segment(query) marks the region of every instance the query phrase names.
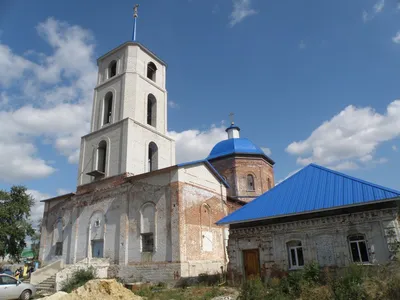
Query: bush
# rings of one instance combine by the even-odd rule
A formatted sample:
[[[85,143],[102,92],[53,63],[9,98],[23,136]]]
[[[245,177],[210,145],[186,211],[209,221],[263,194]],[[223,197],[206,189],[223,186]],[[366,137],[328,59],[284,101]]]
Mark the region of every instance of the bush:
[[[281,291],[286,294],[290,295],[294,297],[299,297],[299,296],[301,292],[301,285],[304,284],[303,273],[303,272],[299,270],[300,271],[293,271],[289,273],[289,275],[281,280]]]
[[[96,278],[97,275],[94,267],[91,266],[86,269],[79,269],[73,272],[72,276],[65,282],[61,290],[68,293],[79,287],[84,285],[87,282],[91,280]]]
[[[249,279],[245,281],[242,285],[238,299],[243,300],[262,300],[266,299],[267,295],[267,290],[259,278],[254,278],[256,279]]]
[[[221,275],[217,273],[214,274],[202,273],[198,275],[198,283],[204,285],[209,286],[213,286],[217,285],[220,281],[220,279]]]
[[[319,283],[320,281],[320,268],[318,264],[319,263],[313,262],[304,267],[303,276],[304,280],[310,283]]]
[[[331,283],[332,288],[335,299],[340,300],[361,300],[367,297],[364,287],[363,283],[364,277],[364,271],[363,266],[356,265],[352,265],[344,270],[344,275],[341,275],[335,280]]]
[[[387,284],[387,287],[385,293],[385,299],[390,300],[396,300],[400,299],[400,278],[397,274],[397,276],[392,277]]]
[[[329,300],[334,299],[333,296],[331,289],[327,286],[320,286],[308,283],[306,283],[301,286],[301,292],[300,297],[301,299],[314,300]]]

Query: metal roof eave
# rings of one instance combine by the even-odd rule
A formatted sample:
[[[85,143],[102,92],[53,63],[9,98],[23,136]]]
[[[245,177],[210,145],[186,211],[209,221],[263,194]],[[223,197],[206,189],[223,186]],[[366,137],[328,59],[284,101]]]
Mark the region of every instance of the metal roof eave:
[[[360,203],[356,204],[346,205],[328,208],[302,212],[298,213],[293,213],[268,217],[252,219],[243,220],[239,221],[225,222],[221,222],[224,218],[216,223],[218,225],[222,225],[246,223],[267,220],[276,219],[295,216],[311,214],[321,212],[339,210],[339,209],[355,207],[368,205],[381,203],[395,201],[400,201],[400,197],[395,197],[393,198],[388,198],[386,199],[367,202]]]
[[[224,153],[221,153],[221,155],[215,156],[207,157],[207,160],[214,160],[221,159],[225,158],[229,156],[241,156],[239,155],[246,156],[257,157],[261,157],[266,160],[266,161],[272,165],[276,164],[275,163],[275,161],[265,154],[258,153],[234,152],[228,152]]]

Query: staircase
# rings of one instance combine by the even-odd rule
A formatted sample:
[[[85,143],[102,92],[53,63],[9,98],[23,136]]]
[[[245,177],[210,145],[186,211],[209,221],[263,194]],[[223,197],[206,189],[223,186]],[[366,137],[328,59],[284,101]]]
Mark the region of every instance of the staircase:
[[[38,292],[42,293],[51,293],[51,294],[56,292],[56,275],[53,275],[37,285],[36,287]]]

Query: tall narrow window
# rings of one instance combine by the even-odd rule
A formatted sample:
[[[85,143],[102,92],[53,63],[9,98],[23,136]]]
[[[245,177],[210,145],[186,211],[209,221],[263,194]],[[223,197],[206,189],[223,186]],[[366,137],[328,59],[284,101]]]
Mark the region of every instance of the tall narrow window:
[[[148,63],[147,68],[147,78],[148,78],[154,81],[156,80],[156,73],[157,69],[154,63],[153,62],[149,62],[151,63]]]
[[[290,268],[291,269],[295,269],[302,268],[304,265],[303,247],[302,246],[301,241],[292,241],[287,243]]]
[[[148,124],[155,127],[156,125],[156,110],[157,104],[155,96],[151,94],[148,95],[147,104],[147,124]]]
[[[141,244],[142,252],[154,252],[155,245],[154,241],[155,229],[155,209],[154,204],[150,203],[147,203],[142,207],[141,212],[141,228],[140,226],[141,234]]]
[[[58,256],[62,256],[63,244],[63,222],[61,218],[59,218],[54,227],[53,240],[53,241],[55,245],[55,255]]]
[[[97,170],[105,174],[106,168],[106,164],[107,148],[107,144],[105,141],[101,141],[99,144],[97,151]]]
[[[115,76],[116,75],[117,67],[117,62],[115,61],[111,61],[108,68],[109,76],[109,78],[111,78]]]
[[[249,191],[253,191],[255,190],[254,181],[254,176],[250,174],[248,174],[247,177],[247,190]]]
[[[362,235],[354,235],[349,237],[349,244],[353,262],[361,262],[366,263],[364,262],[369,262],[368,251],[366,241],[364,236]]]
[[[269,177],[267,180],[268,189],[269,191],[272,187],[271,180]]]
[[[103,121],[103,125],[106,124],[111,123],[112,114],[113,98],[113,94],[110,92],[108,92],[105,97],[104,100],[104,112]]]
[[[158,149],[157,145],[153,142],[152,141],[149,145],[148,150],[148,169],[150,172],[158,169]]]

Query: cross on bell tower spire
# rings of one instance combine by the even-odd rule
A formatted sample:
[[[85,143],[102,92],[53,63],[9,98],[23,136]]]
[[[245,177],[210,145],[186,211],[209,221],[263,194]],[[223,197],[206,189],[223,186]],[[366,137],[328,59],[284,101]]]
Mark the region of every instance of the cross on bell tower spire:
[[[135,4],[135,6],[133,8],[134,13],[133,16],[134,20],[133,27],[132,40],[135,41],[136,41],[136,20],[138,16],[138,10],[139,4]]]
[[[232,111],[229,115],[230,121],[231,121],[231,125],[234,125],[234,114]]]

